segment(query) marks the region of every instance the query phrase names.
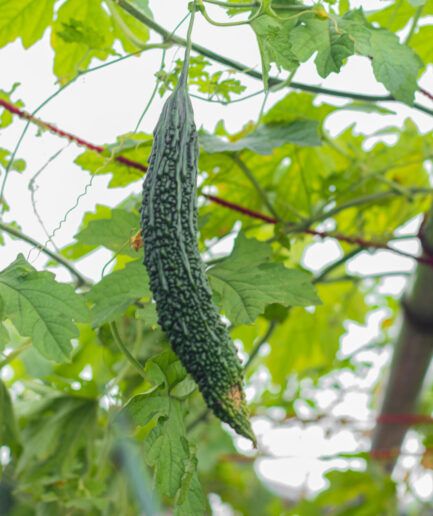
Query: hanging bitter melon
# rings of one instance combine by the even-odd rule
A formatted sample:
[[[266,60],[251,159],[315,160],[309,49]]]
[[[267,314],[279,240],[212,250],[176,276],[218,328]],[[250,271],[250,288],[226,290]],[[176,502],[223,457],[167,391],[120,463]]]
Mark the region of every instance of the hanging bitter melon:
[[[143,198],[141,210],[141,225],[144,248],[144,261],[150,280],[150,287],[156,302],[159,323],[168,337],[173,349],[196,382],[207,404],[220,419],[228,424],[237,432],[255,442],[248,415],[248,411],[242,387],[243,381],[243,371],[233,342],[212,301],[212,294],[200,254],[197,239],[197,191],[196,187],[199,146],[191,102],[187,91],[188,57],[186,57],[176,89],[166,101],[155,129],[148,170],[143,187]]]

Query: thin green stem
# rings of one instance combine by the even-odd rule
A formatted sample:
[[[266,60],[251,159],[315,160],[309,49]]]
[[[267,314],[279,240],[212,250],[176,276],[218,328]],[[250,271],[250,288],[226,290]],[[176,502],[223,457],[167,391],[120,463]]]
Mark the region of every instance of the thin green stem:
[[[315,281],[315,283],[334,283],[350,281],[355,282],[359,282],[364,280],[375,279],[381,279],[389,277],[394,277],[409,276],[413,273],[406,271],[397,271],[395,272],[387,272],[367,275],[363,276],[357,275],[352,275],[346,274],[341,276],[330,278],[325,278],[319,281]]]
[[[147,380],[143,367],[135,358],[130,352],[122,340],[119,334],[116,323],[114,322],[108,324],[110,328],[114,339],[117,345],[128,361],[135,369],[140,376],[144,379]]]
[[[1,361],[0,362],[0,370],[5,366],[12,362],[15,358],[16,358],[24,351],[28,349],[32,346],[32,342],[27,342],[27,343],[14,350],[7,355],[6,358]]]
[[[368,102],[383,102],[387,101],[398,102],[392,95],[367,95],[344,91],[334,90],[292,81],[290,87],[311,93],[328,95],[337,97],[346,98]],[[125,0],[114,0],[117,4],[134,17],[162,36],[166,40],[181,46],[186,46],[186,41],[182,38],[175,36],[170,37],[170,33],[150,18],[142,11],[134,5]],[[198,44],[192,43],[192,50],[221,64],[227,66],[258,80],[263,80],[262,74],[243,64],[216,53]],[[433,110],[429,109],[421,104],[414,103],[412,107],[433,117]],[[284,80],[273,77],[269,77],[269,87],[284,83]]]
[[[68,144],[54,153],[38,171],[34,175],[31,179],[28,184],[28,188],[31,193],[31,201],[33,212],[35,215],[47,238],[48,242],[50,242],[56,251],[56,252],[60,252],[59,251],[55,243],[52,239],[37,209],[36,204],[35,195],[36,191],[35,182],[41,173],[46,169],[48,165],[58,157],[66,148],[69,144]]]
[[[269,325],[267,330],[257,343],[250,354],[244,366],[244,370],[248,369],[251,364],[252,363],[262,347],[268,340],[271,336],[275,330],[277,325],[276,321],[272,320]]]
[[[161,81],[157,80],[151,95],[140,117],[134,130],[136,133],[144,117],[148,111],[153,101],[158,89],[158,87]],[[190,15],[190,13],[188,13],[176,26],[170,35],[174,35],[179,28]],[[160,70],[163,70],[165,66],[166,47],[164,47],[161,58]]]
[[[398,0],[392,13],[388,21],[387,28],[390,29],[399,9],[400,9],[401,6],[403,2],[403,0]]]
[[[343,256],[339,259],[332,263],[328,266],[312,280],[313,284],[323,282],[326,277],[333,271],[364,250],[364,247],[357,247]]]
[[[161,81],[157,80],[151,95],[146,105],[141,114],[134,130],[135,134],[138,130],[140,125],[144,117],[148,111],[151,105],[158,90],[158,87]]]
[[[0,222],[0,229],[11,235],[16,237],[23,241],[27,242],[33,246],[38,248],[45,254],[61,265],[68,269],[73,276],[77,279],[78,286],[90,286],[92,283],[79,273],[70,262],[60,255],[48,249],[40,243],[31,237],[26,235],[16,228],[7,224]]]
[[[405,45],[409,45],[410,42],[413,36],[418,25],[418,22],[422,14],[424,7],[424,5],[420,5],[417,9],[414,15],[410,29],[405,41]]]
[[[256,179],[253,173],[237,154],[231,154],[230,157],[235,162],[245,175],[254,187],[258,193],[263,202],[266,206],[271,214],[278,220],[281,220],[278,214],[269,200],[266,193],[262,188]]]
[[[207,13],[204,5],[202,0],[198,0],[198,4],[200,9],[200,11],[204,18],[211,24],[215,26],[224,27],[236,26],[245,25],[249,24],[263,14],[264,10],[264,4],[263,0],[260,2],[260,6],[256,14],[249,19],[235,22],[217,22],[211,19]],[[299,15],[294,15],[297,16]]]

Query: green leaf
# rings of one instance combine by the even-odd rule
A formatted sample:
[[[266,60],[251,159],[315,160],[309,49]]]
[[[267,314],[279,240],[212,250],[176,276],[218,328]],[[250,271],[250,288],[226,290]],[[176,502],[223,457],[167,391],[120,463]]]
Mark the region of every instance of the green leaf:
[[[372,58],[373,71],[376,79],[384,85],[396,99],[411,105],[413,102],[414,94],[417,89],[417,78],[419,70],[423,67],[423,63],[417,54],[409,47],[400,43],[398,37],[387,29],[378,29],[371,26],[365,18],[361,8],[345,14],[339,23],[342,29],[346,31],[354,38],[356,50],[362,55]]]
[[[19,429],[15,417],[12,401],[8,389],[4,383],[0,378],[0,445],[9,445],[14,451],[21,441]]]
[[[176,495],[174,516],[202,516],[205,512],[207,505],[200,484],[197,473],[197,459],[193,456],[185,461],[185,472],[182,478],[181,486]]]
[[[292,51],[300,62],[306,62],[317,50],[317,55],[315,61],[319,75],[324,78],[333,72],[339,72],[344,60],[348,57],[354,54],[354,45],[353,41],[348,34],[337,33],[333,20],[321,20],[317,18],[308,18],[303,24],[296,27],[290,32],[290,42]]]
[[[121,209],[114,209],[110,212],[106,211],[100,214],[104,217],[90,220],[86,227],[79,232],[75,237],[80,245],[88,246],[90,250],[98,246],[103,246],[119,254],[130,256],[136,258],[138,253],[129,245],[129,240],[137,231],[139,227],[139,218],[137,214]]]
[[[231,142],[227,142],[216,136],[201,131],[199,137],[201,146],[207,153],[226,152],[234,152],[247,149],[261,155],[271,155],[274,149],[282,146],[287,143],[296,144],[302,146],[318,146],[322,144],[318,132],[318,122],[313,120],[296,120],[288,124],[280,125],[263,125],[253,132],[241,139]]]
[[[13,41],[18,37],[21,38],[24,48],[28,48],[41,38],[45,30],[50,24],[53,17],[55,0],[0,0],[0,48]]]
[[[158,321],[158,316],[155,303],[148,303],[142,308],[137,309],[136,314],[137,318],[145,321],[145,323],[153,328],[157,327]]]
[[[416,8],[412,2],[422,1],[424,0],[412,0],[410,3],[409,0],[405,0],[397,4],[394,2],[387,7],[374,12],[368,15],[368,19],[371,23],[375,22],[388,29],[394,32],[397,32],[405,27],[416,12]],[[432,14],[433,12],[433,0],[426,0],[423,11],[423,15]]]
[[[84,462],[87,456],[80,451],[91,447],[91,437],[95,429],[97,410],[98,406],[96,400],[70,396],[58,395],[49,398],[45,396],[44,403],[34,411],[30,418],[30,422],[26,429],[26,445],[18,463],[17,471],[24,475],[31,475],[39,470],[46,475],[49,467],[57,476],[60,470],[63,475],[77,466],[77,462]]]
[[[144,171],[129,166],[114,160],[113,157],[121,155],[131,160],[139,163],[145,166],[150,153],[152,142],[152,136],[142,133],[129,133],[119,136],[116,143],[104,146],[106,150],[103,154],[92,151],[86,151],[78,156],[74,162],[92,174],[112,174],[112,178],[109,184],[110,188],[125,186],[133,182],[143,179]]]
[[[412,37],[410,44],[413,49],[418,53],[420,57],[423,61],[425,65],[432,63],[433,59],[433,25],[426,25],[419,28],[418,32]]]
[[[290,71],[295,69],[299,64],[297,57],[292,51],[289,38],[291,30],[297,23],[296,19],[292,20],[282,21],[268,15],[262,15],[250,23],[256,34],[257,39],[262,62],[262,68],[263,80],[266,90],[268,87],[268,83],[270,66],[273,61],[276,65]]]
[[[19,100],[14,102],[11,100],[11,96],[20,85],[20,83],[16,82],[12,86],[10,91],[0,90],[0,99],[14,105],[15,107],[20,108],[24,107],[24,104],[22,100]],[[13,115],[11,112],[0,106],[0,112],[2,111],[0,118],[0,127],[4,128],[8,126],[12,123],[13,119]]]
[[[144,266],[140,261],[134,261],[126,264],[125,269],[117,270],[106,276],[98,283],[91,288],[87,295],[87,300],[93,304],[92,310],[93,322],[94,327],[100,326],[105,323],[111,322],[124,313],[129,306],[139,299],[150,296],[148,276]]]
[[[155,483],[159,493],[164,496],[176,497],[176,504],[183,508],[178,514],[187,515],[184,511],[191,510],[190,514],[204,514],[198,511],[206,505],[201,491],[196,472],[197,462],[192,449],[186,437],[186,432],[184,422],[185,400],[195,389],[195,384],[173,352],[169,351],[156,356],[146,362],[145,375],[153,386],[145,392],[137,395],[130,399],[121,412],[136,425],[143,426],[155,419],[157,423],[147,436],[144,442],[146,463],[155,468]]]
[[[11,152],[5,149],[0,148],[0,164],[5,168],[5,170],[8,165],[10,160],[8,158],[11,154]],[[26,164],[24,160],[22,159],[15,159],[12,163],[10,167],[10,170],[14,170],[18,172],[21,172],[25,170]]]
[[[271,262],[272,250],[271,245],[252,239],[247,239],[244,234],[240,233],[236,240],[234,249],[231,255],[221,263],[208,270],[208,275],[218,303],[233,324],[252,324],[264,310],[266,305],[277,302],[286,306],[303,306],[319,304],[320,300],[317,296],[309,275],[299,270],[286,268],[282,263]]]
[[[60,78],[62,84],[66,83],[77,75],[78,71],[87,69],[92,58],[96,57],[103,60],[113,53],[111,49],[114,39],[111,28],[110,18],[103,8],[99,0],[67,0],[59,9],[56,20],[53,25],[51,43],[55,53],[54,64],[54,74]]]
[[[71,286],[55,282],[53,273],[36,271],[20,254],[15,261],[0,273],[0,295],[4,304],[4,313],[14,324],[22,336],[31,337],[34,345],[42,355],[49,359],[61,362],[69,359],[72,348],[70,340],[79,336],[79,332],[74,322],[87,322],[89,318],[89,311],[82,297],[76,294]]]

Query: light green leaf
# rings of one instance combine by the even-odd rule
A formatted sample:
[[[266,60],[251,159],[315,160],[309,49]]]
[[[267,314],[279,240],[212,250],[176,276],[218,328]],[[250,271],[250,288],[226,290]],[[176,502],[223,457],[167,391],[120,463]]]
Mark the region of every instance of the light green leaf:
[[[407,0],[413,8],[414,7],[418,7],[426,4],[427,0]]]
[[[374,74],[377,80],[382,83],[397,99],[410,105],[413,103],[414,94],[417,89],[417,78],[419,70],[423,67],[423,63],[417,54],[409,47],[400,43],[398,37],[387,29],[377,29],[370,25],[365,18],[361,9],[346,13],[339,22],[341,28],[346,31],[354,38],[356,50],[362,55],[372,58],[372,65]]]
[[[10,170],[14,170],[18,172],[21,172],[25,170],[26,164],[24,160],[22,159],[16,159],[11,163]],[[11,152],[5,149],[0,148],[0,163],[5,169],[8,165],[10,160],[8,159],[11,154]]]
[[[412,48],[416,51],[424,62],[425,65],[432,63],[433,59],[433,25],[426,25],[419,28],[418,32],[412,37],[410,44]]]
[[[139,218],[137,214],[121,209],[112,209],[109,217],[90,220],[86,227],[79,232],[75,237],[80,245],[89,246],[90,249],[99,246],[103,246],[119,254],[126,255],[136,258],[138,253],[129,245],[129,239],[138,231],[139,225]]]
[[[0,48],[13,41],[18,37],[21,38],[24,48],[28,48],[41,38],[45,30],[50,24],[53,17],[55,0],[0,0]]]
[[[53,25],[51,43],[55,52],[54,65],[54,74],[60,78],[62,84],[66,83],[77,75],[80,70],[85,70],[94,56],[103,60],[113,53],[111,49],[114,39],[111,29],[110,18],[103,8],[99,0],[67,0],[59,9],[56,20]]]
[[[17,82],[13,84],[13,85],[9,91],[0,90],[0,99],[12,104],[16,107],[21,108],[25,106],[22,100],[15,101],[15,102],[11,101],[11,97],[14,92],[21,84]],[[0,106],[0,127],[4,128],[8,126],[12,123],[13,119],[12,113]]]
[[[57,283],[50,272],[37,272],[20,254],[15,261],[0,273],[0,296],[5,304],[4,313],[6,317],[10,318],[22,336],[31,337],[34,345],[42,355],[51,360],[61,362],[69,359],[72,348],[70,340],[79,336],[79,332],[74,322],[87,322],[89,318],[89,311],[82,297],[76,294],[70,285]]]
[[[147,271],[141,261],[134,261],[126,264],[125,268],[113,272],[106,276],[98,283],[91,288],[87,295],[87,300],[93,304],[92,310],[93,322],[94,327],[100,326],[105,323],[111,322],[124,313],[129,306],[139,299],[150,296]]]
[[[207,271],[211,285],[216,295],[216,300],[233,324],[252,324],[264,310],[266,305],[272,303],[280,303],[286,306],[307,306],[321,303],[307,273],[294,269],[288,269],[281,263],[271,262],[272,250],[271,245],[252,239],[247,239],[244,234],[240,233],[236,240],[233,252],[228,258]]]
[[[201,132],[199,136],[201,146],[207,153],[226,152],[234,152],[247,149],[261,155],[271,155],[274,149],[282,146],[287,143],[297,144],[303,146],[318,146],[322,144],[318,132],[318,122],[313,120],[296,120],[288,124],[282,125],[263,125],[253,132],[243,138],[233,142],[227,142],[216,136]]]
[[[290,34],[290,39],[291,49],[300,62],[305,62],[317,51],[317,55],[315,61],[319,75],[324,78],[333,72],[338,72],[346,58],[354,54],[354,45],[353,41],[348,34],[340,34],[336,32],[334,24],[332,20],[321,20],[317,18],[305,19],[305,23],[294,28]]]
[[[142,164],[144,168],[150,153],[152,142],[152,136],[144,133],[132,134],[134,133],[128,133],[119,137],[115,143],[105,146],[106,150],[103,154],[92,151],[85,151],[76,158],[75,163],[92,174],[112,174],[112,178],[109,184],[110,188],[125,186],[133,182],[143,179],[145,171],[132,167],[128,166],[113,159],[116,156],[121,155],[133,161]]]

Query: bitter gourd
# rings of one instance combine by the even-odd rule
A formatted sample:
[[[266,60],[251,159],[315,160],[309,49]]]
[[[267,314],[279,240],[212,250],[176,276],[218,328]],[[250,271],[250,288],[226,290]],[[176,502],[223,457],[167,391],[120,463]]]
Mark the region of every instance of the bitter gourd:
[[[186,57],[176,89],[166,101],[155,129],[148,170],[143,186],[143,198],[141,210],[141,226],[144,249],[144,261],[150,280],[150,288],[155,299],[159,323],[166,334],[173,349],[196,382],[207,404],[220,419],[228,424],[238,433],[256,442],[250,423],[243,388],[243,371],[233,342],[212,301],[212,295],[199,250],[197,239],[197,190],[196,185],[199,150],[198,139],[191,102],[187,90],[188,59]]]

